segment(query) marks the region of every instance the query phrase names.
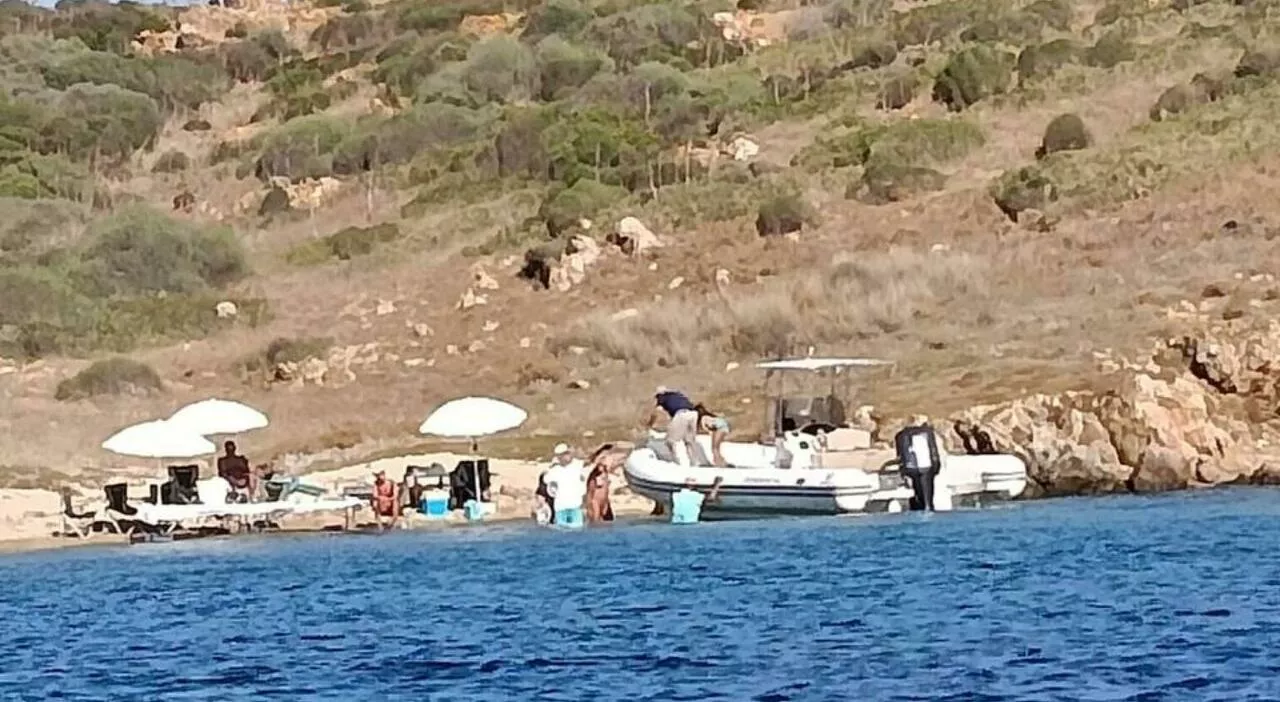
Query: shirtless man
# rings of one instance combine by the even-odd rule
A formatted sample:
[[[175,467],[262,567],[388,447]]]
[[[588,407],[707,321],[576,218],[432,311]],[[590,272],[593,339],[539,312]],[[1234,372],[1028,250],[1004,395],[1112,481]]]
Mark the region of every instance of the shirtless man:
[[[246,457],[237,453],[237,445],[229,440],[224,443],[225,454],[217,459],[217,474],[228,482],[235,493],[244,497],[245,501],[251,502],[255,499],[258,483],[258,478],[256,471],[252,470]]]
[[[387,479],[385,471],[380,470],[375,473],[375,478],[371,500],[371,505],[376,523],[381,531],[395,527],[400,516],[400,506],[399,485]],[[391,517],[389,523],[384,524],[384,517]]]

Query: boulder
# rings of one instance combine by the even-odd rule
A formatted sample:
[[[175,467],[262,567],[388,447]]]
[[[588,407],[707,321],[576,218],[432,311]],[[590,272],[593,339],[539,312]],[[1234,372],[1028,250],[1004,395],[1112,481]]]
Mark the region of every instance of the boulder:
[[[650,250],[663,247],[663,242],[642,222],[637,218],[629,216],[619,221],[616,227],[615,232],[608,240],[616,245],[625,253],[631,256],[639,256]]]
[[[1035,395],[996,405],[974,407],[955,416],[952,437],[970,453],[993,451],[1014,453],[1026,460],[1034,494],[1059,495],[1132,491],[1149,492],[1232,483],[1270,483],[1280,478],[1280,425],[1280,323],[1269,319],[1254,325],[1245,320],[1210,325],[1157,345],[1150,359],[1142,363],[1108,361],[1117,368],[1107,392],[1070,392],[1059,395]]]

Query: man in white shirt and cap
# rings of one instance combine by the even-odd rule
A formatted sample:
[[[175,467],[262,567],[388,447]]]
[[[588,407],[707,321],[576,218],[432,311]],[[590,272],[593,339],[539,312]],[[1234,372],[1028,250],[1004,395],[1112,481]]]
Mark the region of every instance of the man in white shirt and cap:
[[[544,480],[553,503],[555,524],[569,528],[580,528],[585,525],[584,512],[584,503],[587,487],[587,474],[585,464],[573,455],[570,447],[565,443],[555,445],[552,465],[544,475]]]

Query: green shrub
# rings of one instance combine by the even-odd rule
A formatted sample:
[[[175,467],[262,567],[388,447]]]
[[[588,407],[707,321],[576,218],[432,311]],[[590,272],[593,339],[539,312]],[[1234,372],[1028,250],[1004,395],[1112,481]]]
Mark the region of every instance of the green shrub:
[[[1280,49],[1274,48],[1265,48],[1259,49],[1255,48],[1245,52],[1239,60],[1234,71],[1235,77],[1242,78],[1280,74]]]
[[[96,190],[93,176],[83,165],[75,163],[60,155],[48,155],[26,152],[18,152],[0,156],[0,184],[0,191],[4,191],[7,196],[28,199],[59,198],[88,203],[94,203]]]
[[[892,20],[892,35],[899,47],[922,46],[951,39],[965,29],[985,20],[992,20],[1000,16],[1003,9],[994,4],[956,1],[919,6],[905,12],[895,14]]]
[[[260,147],[260,154],[255,162],[255,175],[264,181],[276,176],[284,176],[296,181],[311,177],[329,175],[332,171],[332,152],[346,137],[351,126],[344,121],[327,115],[310,115],[291,120],[254,140]]]
[[[548,233],[553,237],[557,237],[578,225],[580,220],[593,218],[596,213],[625,198],[626,194],[621,188],[586,179],[580,179],[570,187],[554,189],[546,198],[539,209],[537,216],[545,223]]]
[[[815,171],[827,168],[843,168],[863,165],[869,157],[876,132],[870,129],[857,128],[827,136],[819,136],[814,143],[805,147],[792,158],[791,165]]]
[[[1073,113],[1067,113],[1055,117],[1047,126],[1041,145],[1036,153],[1037,158],[1042,158],[1050,154],[1060,152],[1087,149],[1092,143],[1092,138],[1083,121],[1079,116]]]
[[[92,223],[88,232],[88,243],[79,274],[84,288],[98,296],[150,293],[192,293],[220,287],[244,277],[249,271],[244,251],[229,230],[204,228],[189,222],[175,219],[141,206],[130,206]]]
[[[861,125],[818,139],[811,145],[802,149],[792,161],[792,165],[814,169],[850,167],[873,163],[918,166],[943,163],[960,158],[985,143],[985,138],[980,128],[968,121],[959,119],[918,119],[891,121],[879,124]]]
[[[780,192],[769,197],[759,205],[755,228],[760,236],[783,235],[801,231],[803,227],[814,222],[814,214],[810,205],[798,193]]]
[[[952,111],[960,111],[983,99],[1006,92],[1012,78],[1013,57],[1003,50],[988,45],[978,45],[965,48],[953,54],[937,77],[933,90],[933,98],[944,104]]]
[[[267,30],[240,41],[226,43],[219,47],[218,52],[224,70],[231,79],[242,82],[267,80],[286,61],[294,57],[296,52],[285,37],[277,30]]]
[[[488,101],[511,102],[529,99],[538,93],[539,71],[538,63],[531,49],[514,38],[504,35],[494,35],[472,46],[465,63],[460,69],[462,81],[466,88]]]
[[[365,13],[340,15],[331,18],[313,32],[310,40],[319,45],[326,51],[349,48],[368,44],[386,39],[393,29],[392,25],[384,23],[381,19]]]
[[[393,223],[385,223],[368,227],[348,227],[319,239],[297,246],[286,255],[286,261],[296,265],[318,265],[335,259],[342,261],[370,254],[380,245],[394,241],[401,236],[399,226]]]
[[[533,43],[551,35],[558,35],[562,37],[572,37],[580,33],[593,18],[592,12],[577,0],[550,0],[539,4],[527,15],[521,37],[524,41]]]
[[[538,43],[535,49],[539,75],[539,94],[542,99],[549,102],[567,97],[600,72],[608,69],[612,62],[603,54],[570,44],[558,36],[553,35],[547,37]]]
[[[1053,201],[1057,199],[1057,188],[1045,171],[1035,165],[1004,172],[993,184],[991,190],[992,198],[1001,211],[1012,221],[1017,222],[1020,213],[1029,210],[1043,210]]]
[[[877,205],[901,201],[924,193],[940,191],[944,188],[947,180],[945,175],[931,168],[885,161],[871,163],[865,169],[860,179],[851,183],[846,191],[846,197]]]
[[[877,109],[890,110],[895,110],[903,108],[913,100],[920,86],[919,79],[915,73],[901,73],[889,77],[881,83],[876,105]]]
[[[122,357],[116,357],[94,362],[71,377],[60,382],[55,391],[55,399],[59,401],[75,401],[103,395],[146,394],[163,391],[163,382],[155,370],[145,363]]]
[[[385,119],[375,118],[364,121],[335,148],[332,163],[334,173],[345,175],[413,161],[421,155],[436,164],[448,164],[456,148],[463,151],[482,137],[492,118],[491,114],[442,103],[427,103]]]
[[[702,16],[694,6],[660,3],[636,6],[622,12],[600,17],[590,22],[582,35],[596,46],[602,47],[619,67],[627,69],[648,61],[655,61],[688,65],[704,60],[708,52],[703,42],[708,37],[715,37],[719,32],[706,31],[709,18]]]
[[[160,155],[153,165],[152,171],[156,173],[167,173],[185,171],[190,167],[190,159],[185,153],[174,150],[170,150]]]
[[[895,121],[870,129],[869,138],[871,144],[867,162],[872,163],[911,165],[941,164],[961,158],[969,154],[972,150],[985,144],[985,137],[980,127],[964,119],[923,119]]]
[[[112,53],[85,51],[53,57],[41,66],[41,73],[47,85],[61,90],[83,83],[105,86],[115,86],[151,97],[164,110],[171,111],[181,108],[196,109],[201,103],[217,98],[227,86],[227,76],[216,62],[179,55],[168,55],[146,58],[120,56]]]
[[[1109,69],[1113,68],[1121,63],[1134,61],[1137,56],[1136,49],[1132,43],[1126,39],[1122,33],[1115,31],[1111,31],[1100,37],[1093,46],[1086,50],[1083,57],[1085,64],[1096,68]]]
[[[112,85],[76,84],[58,96],[55,113],[41,127],[41,151],[63,153],[75,159],[88,161],[99,158],[122,163],[138,149],[152,145],[162,126],[162,118],[156,103],[146,95]]]
[[[37,263],[40,258],[54,249],[79,239],[90,213],[84,205],[63,200],[0,198],[0,266],[24,263]]]
[[[1080,61],[1086,51],[1079,44],[1069,39],[1057,39],[1044,43],[1026,47],[1019,53],[1016,65],[1020,85],[1024,85],[1052,74],[1065,65]]]
[[[635,189],[647,184],[650,164],[654,161],[660,146],[657,136],[643,121],[607,109],[587,108],[568,112],[558,111],[548,115],[549,123],[539,133],[537,142],[524,145],[543,155],[552,178],[568,184],[582,179],[591,179]]]
[[[131,42],[141,31],[163,32],[171,29],[170,18],[174,12],[167,8],[155,8],[133,3],[82,2],[67,11],[59,11],[52,16],[53,36],[60,39],[77,38],[92,50],[125,54],[131,50]]]

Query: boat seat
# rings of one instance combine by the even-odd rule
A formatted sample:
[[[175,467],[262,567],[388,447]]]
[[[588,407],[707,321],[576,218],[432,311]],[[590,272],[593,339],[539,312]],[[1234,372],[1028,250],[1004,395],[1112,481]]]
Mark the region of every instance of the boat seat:
[[[821,468],[834,468],[857,469],[867,472],[879,472],[887,461],[893,460],[896,456],[895,451],[888,449],[863,449],[859,450],[837,451],[828,450],[821,454]]]
[[[826,446],[828,451],[847,451],[871,448],[871,432],[862,429],[842,427],[834,430],[826,435]]]

